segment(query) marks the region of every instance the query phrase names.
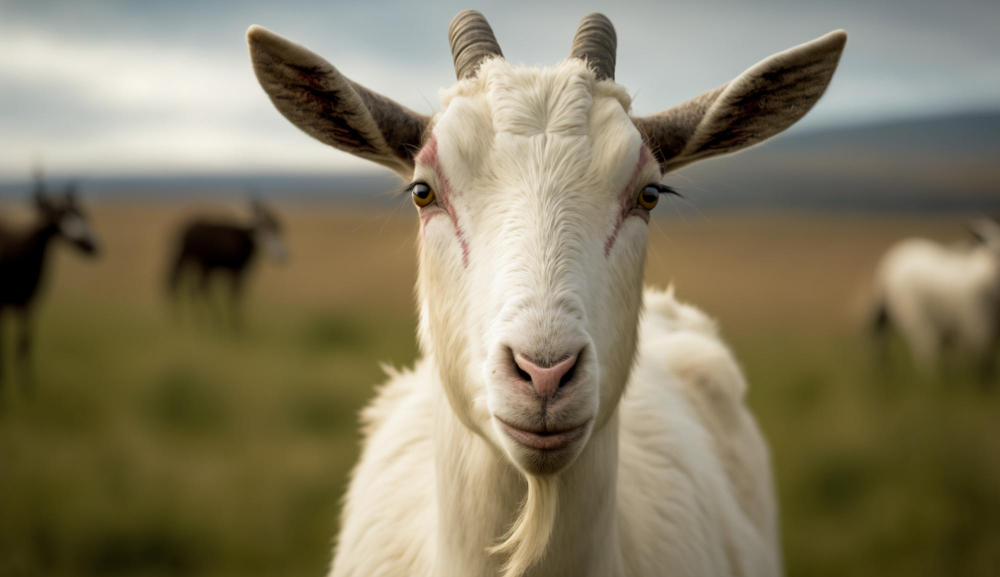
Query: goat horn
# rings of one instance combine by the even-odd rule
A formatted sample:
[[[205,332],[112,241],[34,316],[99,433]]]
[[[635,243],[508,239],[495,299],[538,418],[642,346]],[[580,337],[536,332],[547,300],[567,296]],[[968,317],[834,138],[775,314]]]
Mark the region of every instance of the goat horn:
[[[591,13],[583,18],[575,35],[571,51],[570,57],[582,59],[586,61],[596,74],[597,80],[614,79],[616,56],[617,36],[611,21],[601,13]]]
[[[449,25],[449,39],[457,77],[460,80],[474,76],[483,60],[488,57],[495,56],[503,57],[500,47],[488,22],[480,12],[473,10],[464,10],[455,16]]]

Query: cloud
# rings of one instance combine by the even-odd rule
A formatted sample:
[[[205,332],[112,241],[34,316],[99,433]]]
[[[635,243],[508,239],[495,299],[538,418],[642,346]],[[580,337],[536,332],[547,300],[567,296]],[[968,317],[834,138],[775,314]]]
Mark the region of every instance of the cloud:
[[[253,77],[242,36],[249,23],[260,23],[309,46],[353,79],[416,110],[428,111],[437,105],[437,90],[454,82],[447,42],[448,20],[468,2],[457,0],[421,4],[396,0],[373,3],[304,2],[291,5],[253,0],[245,2],[177,0],[171,3],[53,2],[13,2],[0,5],[0,54],[11,55],[0,60],[0,179],[26,175],[33,155],[42,154],[54,173],[285,171],[377,170],[368,164],[325,147],[295,130],[273,109]],[[1000,106],[1000,34],[1000,7],[994,1],[963,3],[961,8],[928,0],[845,1],[833,3],[805,3],[782,0],[669,3],[647,0],[611,3],[594,0],[542,3],[531,0],[482,0],[478,7],[489,17],[508,59],[530,65],[551,64],[565,57],[579,17],[591,10],[605,10],[619,29],[618,80],[636,93],[635,114],[653,113],[727,81],[765,56],[843,26],[851,35],[840,70],[822,103],[795,130],[944,111]]]
[[[22,30],[0,36],[0,53],[20,55],[15,59],[0,59],[0,84],[20,90],[20,102],[5,102],[3,117],[5,128],[0,136],[0,173],[27,173],[32,158],[39,154],[58,172],[81,174],[113,172],[141,172],[237,170],[327,170],[367,168],[366,164],[336,153],[293,129],[276,113],[257,84],[248,62],[234,63],[212,54],[201,54],[171,46],[105,41],[71,41],[42,32]]]
[[[56,91],[94,106],[156,114],[168,110],[184,110],[199,114],[228,115],[244,113],[252,107],[251,97],[257,95],[232,88],[247,84],[246,69],[234,70],[224,62],[212,57],[170,47],[117,42],[82,42],[65,40],[40,31],[19,30],[0,35],[0,52],[19,56],[0,60],[0,76],[10,81],[33,85],[40,90]]]

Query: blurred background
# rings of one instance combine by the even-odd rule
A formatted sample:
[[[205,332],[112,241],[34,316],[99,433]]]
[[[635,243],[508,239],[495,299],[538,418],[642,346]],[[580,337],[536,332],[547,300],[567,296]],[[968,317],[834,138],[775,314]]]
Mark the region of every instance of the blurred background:
[[[30,229],[35,217],[32,168],[40,166],[52,191],[77,182],[79,201],[104,251],[90,260],[60,241],[49,249],[45,287],[35,303],[34,398],[22,393],[13,362],[17,330],[14,314],[3,317],[4,377],[0,396],[0,576],[54,575],[319,576],[327,569],[342,491],[358,453],[356,414],[384,378],[379,363],[402,366],[416,359],[413,292],[417,219],[395,176],[309,139],[277,114],[252,75],[243,34],[257,23],[311,47],[353,79],[423,113],[437,109],[437,90],[454,82],[446,29],[453,14],[473,6],[488,16],[508,60],[546,66],[566,57],[579,18],[594,9],[608,14],[619,32],[617,80],[634,93],[634,114],[651,114],[721,84],[769,55],[841,27],[851,36],[831,88],[812,113],[787,133],[744,154],[698,164],[667,178],[687,199],[660,204],[651,226],[647,281],[676,284],[678,295],[716,317],[752,383],[749,402],[771,444],[779,489],[787,569],[790,575],[1000,575],[1000,383],[981,383],[963,363],[952,363],[937,377],[918,376],[902,343],[893,340],[890,367],[879,367],[864,316],[879,255],[900,239],[918,235],[948,243],[965,240],[969,218],[1000,211],[1000,7],[995,1],[946,3],[928,1],[482,2],[62,2],[1,0],[0,16],[0,226],[15,232]],[[164,289],[180,226],[194,215],[251,223],[251,192],[279,217],[290,259],[280,266],[259,255],[248,274],[243,330],[234,331],[221,316],[226,287],[212,287],[211,301],[170,306]]]

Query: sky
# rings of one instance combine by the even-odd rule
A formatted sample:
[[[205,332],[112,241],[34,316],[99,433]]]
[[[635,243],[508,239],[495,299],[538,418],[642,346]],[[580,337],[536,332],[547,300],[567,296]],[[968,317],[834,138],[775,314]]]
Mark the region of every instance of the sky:
[[[794,130],[801,131],[919,116],[1000,108],[1000,1],[922,0],[805,0],[597,1],[407,2],[399,0],[337,2],[187,1],[0,0],[0,145],[0,180],[26,179],[32,163],[40,160],[50,174],[81,176],[260,173],[337,173],[379,169],[310,139],[278,115],[257,83],[249,62],[244,34],[250,24],[259,24],[317,51],[350,78],[422,113],[438,109],[438,90],[455,82],[447,38],[448,21],[463,8],[476,8],[486,15],[508,60],[531,65],[551,65],[567,56],[578,21],[589,11],[603,11],[615,25],[619,39],[616,80],[635,94],[634,114],[652,114],[728,81],[766,56],[843,27],[850,36],[840,67],[824,99]]]

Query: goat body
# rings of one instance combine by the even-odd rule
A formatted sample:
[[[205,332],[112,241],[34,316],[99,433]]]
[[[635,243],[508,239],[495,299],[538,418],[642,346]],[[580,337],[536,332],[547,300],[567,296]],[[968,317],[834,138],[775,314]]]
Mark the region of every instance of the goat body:
[[[43,281],[47,250],[50,242],[57,233],[57,227],[52,223],[46,222],[33,226],[28,230],[20,232],[0,229],[0,307],[25,308],[31,303]]]
[[[55,200],[48,198],[39,182],[35,200],[39,216],[37,222],[25,230],[18,232],[0,226],[0,322],[5,308],[14,309],[20,320],[20,332],[17,350],[23,377],[22,382],[26,390],[30,389],[31,381],[29,360],[32,340],[31,327],[31,313],[45,275],[46,257],[50,243],[55,237],[62,237],[84,253],[92,255],[97,253],[97,243],[70,188],[63,199]],[[0,340],[0,384],[3,380],[2,344]]]
[[[253,219],[252,224],[196,219],[182,226],[178,237],[176,251],[170,263],[167,278],[167,292],[172,298],[177,299],[179,286],[187,271],[198,276],[194,289],[193,296],[201,299],[211,306],[209,293],[211,277],[218,275],[228,276],[230,282],[231,318],[234,328],[238,328],[241,323],[240,307],[243,293],[245,275],[260,248],[266,249],[273,259],[280,262],[285,259],[285,250],[280,238],[280,226],[274,213],[257,200],[252,203]]]
[[[946,247],[930,240],[910,239],[899,243],[889,250],[878,265],[876,276],[876,314],[880,315],[883,329],[890,324],[898,330],[910,349],[915,361],[923,370],[931,372],[937,369],[943,348],[950,344],[973,355],[987,375],[991,372],[1000,333],[1000,253],[986,241],[971,247],[965,246]]]
[[[188,225],[181,234],[179,248],[174,263],[174,271],[185,265],[194,265],[206,272],[218,269],[228,271],[234,274],[239,274],[249,265],[256,252],[253,230],[249,227],[230,223],[203,221],[197,221]]]

